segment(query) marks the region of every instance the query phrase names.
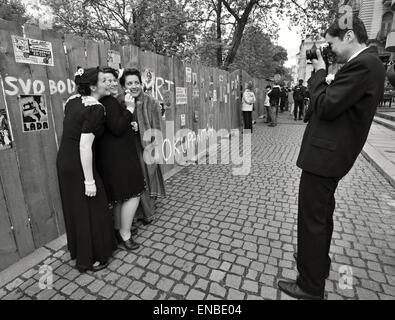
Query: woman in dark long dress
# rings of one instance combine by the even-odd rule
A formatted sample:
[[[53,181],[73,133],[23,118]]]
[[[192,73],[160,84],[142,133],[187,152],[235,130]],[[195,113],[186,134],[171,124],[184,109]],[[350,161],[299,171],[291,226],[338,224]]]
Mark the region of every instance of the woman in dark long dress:
[[[166,193],[164,181],[160,165],[157,162],[148,164],[144,161],[144,150],[150,143],[144,140],[144,134],[151,129],[161,131],[161,108],[158,102],[152,96],[148,95],[143,92],[141,74],[137,69],[126,69],[120,79],[120,83],[124,91],[117,99],[123,104],[135,102],[135,109],[134,116],[137,123],[138,133],[136,137],[136,141],[137,151],[145,181],[146,187],[141,196],[140,206],[135,217],[143,221],[143,225],[151,223],[155,208],[155,200],[159,197],[165,197]],[[130,102],[126,102],[129,98],[133,98]]]
[[[106,108],[106,118],[104,134],[98,139],[96,147],[97,153],[96,159],[99,172],[103,180],[109,202],[114,209],[115,226],[118,242],[124,246],[127,250],[136,250],[140,247],[133,239],[131,230],[133,219],[140,201],[140,196],[144,188],[144,179],[138,157],[136,147],[135,136],[137,135],[136,128],[133,123],[133,114],[135,110],[134,102],[125,106],[121,105],[114,96],[118,94],[118,75],[114,69],[110,68],[105,68],[104,73],[110,89],[111,95],[103,97],[100,101]]]
[[[93,68],[84,70],[80,68],[75,80],[78,87],[78,94],[69,98],[65,105],[65,116],[63,124],[63,133],[57,160],[57,169],[67,236],[68,247],[72,260],[76,259],[76,267],[82,272],[89,270],[98,271],[107,267],[109,259],[116,248],[116,244],[104,186],[95,166],[94,142],[96,137],[101,135],[104,128],[105,108],[98,100],[102,97],[109,94],[108,87],[103,73],[97,68]]]

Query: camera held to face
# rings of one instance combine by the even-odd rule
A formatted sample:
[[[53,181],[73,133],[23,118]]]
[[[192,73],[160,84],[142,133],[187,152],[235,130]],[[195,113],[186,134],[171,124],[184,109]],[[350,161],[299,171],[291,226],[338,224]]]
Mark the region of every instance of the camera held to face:
[[[331,48],[330,44],[327,43],[323,44],[319,47],[320,51],[324,61],[327,66],[332,63],[335,59],[335,55]],[[311,61],[314,59],[318,59],[317,52],[316,54],[317,48],[318,47],[314,44],[312,48],[310,50],[306,50],[306,58]]]

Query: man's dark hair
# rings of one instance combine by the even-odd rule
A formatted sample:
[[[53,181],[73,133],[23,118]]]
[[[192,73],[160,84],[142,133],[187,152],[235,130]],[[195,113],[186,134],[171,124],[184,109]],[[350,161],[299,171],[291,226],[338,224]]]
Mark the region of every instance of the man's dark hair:
[[[337,20],[331,24],[327,31],[325,32],[324,37],[328,34],[333,37],[337,37],[343,40],[346,33],[350,30],[354,31],[354,33],[357,39],[360,44],[366,44],[368,41],[368,36],[366,28],[363,22],[359,17],[354,15],[352,18],[352,29],[344,28],[340,27],[339,20]]]
[[[126,79],[127,76],[133,75],[137,76],[141,84],[142,82],[142,80],[140,71],[134,68],[130,68],[132,69],[126,69],[122,75],[119,81],[122,87],[125,87]]]
[[[301,80],[300,78],[299,83],[301,86],[304,82],[304,80],[302,79]]]

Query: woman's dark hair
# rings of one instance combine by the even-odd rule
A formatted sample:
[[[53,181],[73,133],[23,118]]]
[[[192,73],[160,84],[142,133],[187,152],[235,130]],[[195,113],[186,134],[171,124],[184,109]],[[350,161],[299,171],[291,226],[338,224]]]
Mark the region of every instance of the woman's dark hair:
[[[366,28],[363,22],[358,16],[354,15],[352,18],[352,28],[347,28],[340,26],[339,21],[340,20],[337,20],[331,24],[327,31],[325,32],[324,37],[328,34],[332,37],[337,37],[343,40],[345,35],[349,30],[353,31],[357,39],[360,44],[366,44],[368,41],[368,36]]]
[[[134,68],[129,68],[131,69],[125,69],[119,81],[122,87],[125,87],[126,79],[127,75],[128,76],[134,75],[137,76],[141,84],[142,82],[142,80],[140,71]]]
[[[99,68],[92,68],[84,70],[83,76],[81,76],[77,75],[75,78],[75,82],[77,86],[77,91],[80,95],[85,96],[89,96],[91,95],[91,91],[90,86],[96,86],[98,83],[98,77],[100,72],[103,72],[103,70]]]
[[[104,69],[103,67],[103,73],[109,73],[113,75],[114,75],[115,78],[118,79],[118,72],[113,68],[109,67],[105,67]]]

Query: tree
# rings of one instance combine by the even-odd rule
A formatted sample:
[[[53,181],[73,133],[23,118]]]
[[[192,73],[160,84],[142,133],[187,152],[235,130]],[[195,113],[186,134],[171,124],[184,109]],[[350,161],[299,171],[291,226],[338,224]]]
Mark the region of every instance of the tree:
[[[196,28],[188,14],[177,0],[164,0],[160,1],[150,0],[87,0],[83,1],[75,0],[66,1],[54,0],[43,0],[42,2],[52,8],[55,16],[55,28],[64,32],[70,32],[86,37],[95,39],[106,40],[114,44],[132,44],[160,54],[173,55],[183,55],[184,51],[195,42],[193,28]]]
[[[21,24],[25,23],[29,18],[29,17],[26,13],[26,9],[24,5],[22,4],[20,0],[0,0],[0,18],[9,21],[15,21]]]
[[[230,66],[229,70],[240,69],[246,70],[251,76],[259,78],[271,78],[276,74],[286,75],[286,71],[284,67],[284,62],[288,59],[286,50],[282,47],[274,44],[271,39],[270,35],[266,34],[256,25],[250,25],[246,27],[240,46],[233,63]]]

